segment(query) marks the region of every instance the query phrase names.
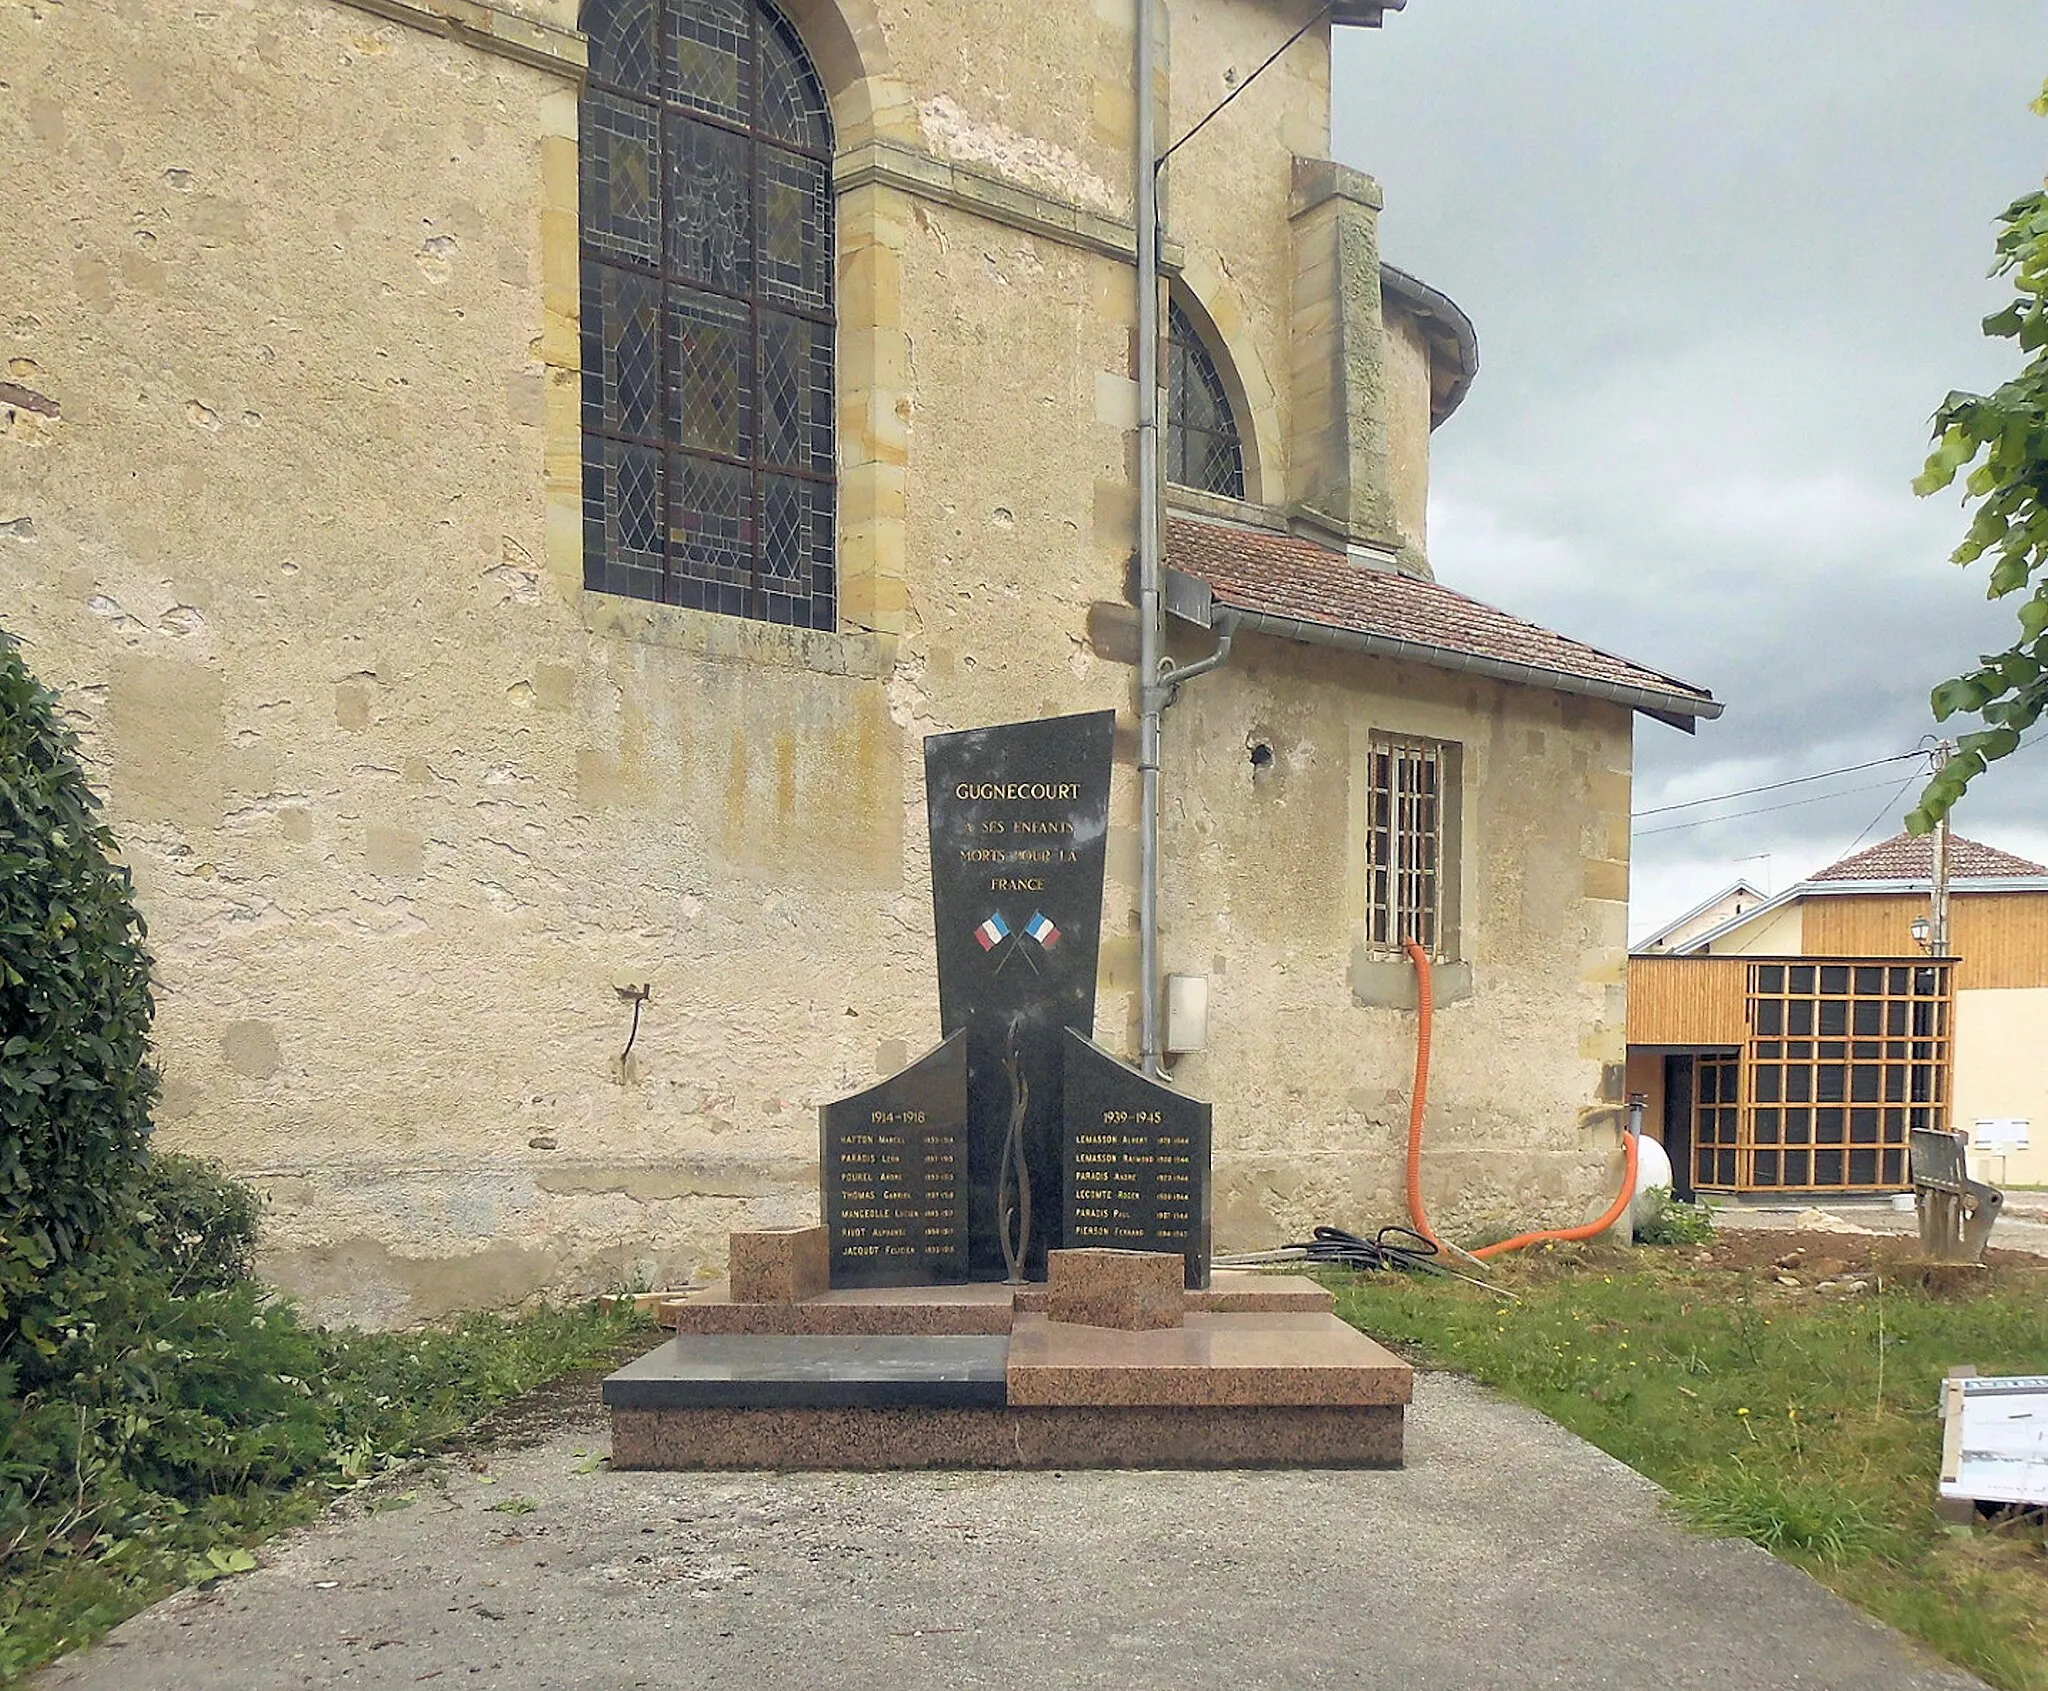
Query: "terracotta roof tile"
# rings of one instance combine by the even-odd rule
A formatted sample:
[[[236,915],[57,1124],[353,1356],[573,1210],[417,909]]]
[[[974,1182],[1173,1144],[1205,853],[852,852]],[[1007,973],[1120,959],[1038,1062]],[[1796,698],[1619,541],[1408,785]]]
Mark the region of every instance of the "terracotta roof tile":
[[[1903,832],[1814,873],[1811,881],[1932,881],[1932,836],[1913,837]],[[1950,838],[1950,875],[1951,881],[1998,877],[2048,877],[2048,867],[1954,834]]]
[[[1560,635],[1431,581],[1356,563],[1346,554],[1296,536],[1183,517],[1169,517],[1166,527],[1168,564],[1206,581],[1219,604],[1436,649],[1440,652],[1521,666],[1558,678],[1640,690],[1668,696],[1674,713],[1717,716],[1720,708],[1706,690]]]

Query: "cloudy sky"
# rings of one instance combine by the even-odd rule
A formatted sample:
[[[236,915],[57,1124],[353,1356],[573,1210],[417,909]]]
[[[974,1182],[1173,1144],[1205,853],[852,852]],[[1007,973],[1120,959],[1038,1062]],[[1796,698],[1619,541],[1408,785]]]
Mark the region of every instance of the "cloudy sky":
[[[1983,338],[1978,322],[2008,296],[1987,279],[1995,214],[2048,173],[2048,122],[2026,110],[2048,72],[2048,13],[2038,0],[1694,0],[1414,0],[1381,31],[1340,31],[1336,155],[1382,180],[1384,256],[1453,295],[1478,324],[1482,373],[1461,410],[1435,436],[1430,552],[1441,580],[1576,636],[1711,688],[1728,711],[1693,737],[1638,719],[1634,931],[1643,932],[1743,874],[1775,891],[1848,850],[1896,831],[1913,794],[1903,762],[1696,810],[1641,812],[1906,752],[1932,731],[1927,689],[2009,639],[2013,611],[1983,600],[1983,565],[1964,573],[1946,561],[1965,523],[1956,495],[1918,500],[1908,486],[1926,451],[1929,415],[1949,389],[1993,387],[2018,367],[2012,343]],[[1982,781],[1957,812],[1958,831],[2048,861],[2048,751],[2025,749]]]

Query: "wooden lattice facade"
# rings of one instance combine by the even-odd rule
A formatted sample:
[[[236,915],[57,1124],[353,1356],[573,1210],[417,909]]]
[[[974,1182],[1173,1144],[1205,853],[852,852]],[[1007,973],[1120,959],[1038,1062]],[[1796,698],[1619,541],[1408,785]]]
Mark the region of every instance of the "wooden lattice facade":
[[[1954,970],[1950,960],[1890,957],[1637,957],[1630,962],[1630,1048],[1654,1048],[1690,1060],[1680,1122],[1666,1114],[1667,1141],[1685,1130],[1685,1172],[1694,1188],[1714,1191],[1883,1192],[1906,1186],[1908,1137],[1914,1128],[1947,1128],[1952,1087]]]

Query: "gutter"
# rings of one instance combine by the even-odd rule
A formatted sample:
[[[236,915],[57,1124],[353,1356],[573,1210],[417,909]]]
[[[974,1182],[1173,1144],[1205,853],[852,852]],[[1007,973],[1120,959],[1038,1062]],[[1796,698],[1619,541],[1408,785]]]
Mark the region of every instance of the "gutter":
[[[1474,382],[1480,364],[1477,331],[1468,315],[1448,295],[1384,261],[1379,265],[1383,296],[1420,323],[1433,353],[1442,355],[1454,375],[1440,393],[1432,368],[1431,429],[1435,429],[1457,409]]]
[[[1817,878],[1801,884],[1796,890],[1810,896],[1903,895],[1928,896],[1932,889],[1932,877],[1854,880]],[[2038,876],[2006,875],[1959,877],[1951,879],[1949,890],[1953,896],[1973,893],[2048,892],[2048,877]]]

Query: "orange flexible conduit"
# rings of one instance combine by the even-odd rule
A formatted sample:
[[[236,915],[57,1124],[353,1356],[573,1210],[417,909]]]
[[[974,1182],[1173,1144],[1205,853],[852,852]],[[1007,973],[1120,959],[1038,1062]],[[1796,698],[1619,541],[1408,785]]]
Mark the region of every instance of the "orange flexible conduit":
[[[1433,987],[1429,955],[1414,940],[1404,940],[1404,950],[1416,969],[1419,1013],[1414,1084],[1412,1089],[1407,1156],[1407,1199],[1413,1226],[1424,1237],[1443,1248],[1428,1219],[1421,1189],[1420,1158],[1433,1026]],[[1464,1254],[1484,1260],[1544,1242],[1566,1242],[1594,1237],[1612,1227],[1622,1217],[1633,1197],[1638,1165],[1638,1141],[1634,1133],[1626,1133],[1624,1174],[1619,1193],[1607,1212],[1594,1222],[1577,1227],[1529,1232]]]

